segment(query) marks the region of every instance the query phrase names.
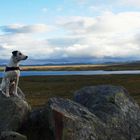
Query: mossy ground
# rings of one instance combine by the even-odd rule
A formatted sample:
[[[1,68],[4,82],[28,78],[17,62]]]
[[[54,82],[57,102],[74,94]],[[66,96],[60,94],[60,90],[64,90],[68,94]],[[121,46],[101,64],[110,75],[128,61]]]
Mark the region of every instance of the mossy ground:
[[[24,77],[20,77],[19,87],[21,88],[26,95],[26,97],[28,101],[31,105],[32,107],[36,107],[40,106],[44,104],[48,101],[49,98],[54,97],[70,98],[70,100],[73,96],[73,93],[77,90],[85,86],[90,86],[102,84],[109,84],[122,86],[126,88],[129,92],[132,97],[140,104],[140,75],[100,75],[96,76],[36,76]]]

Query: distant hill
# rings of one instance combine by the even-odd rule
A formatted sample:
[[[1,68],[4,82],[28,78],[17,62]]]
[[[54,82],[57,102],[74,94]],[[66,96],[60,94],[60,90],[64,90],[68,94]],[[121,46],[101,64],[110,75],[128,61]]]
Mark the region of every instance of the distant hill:
[[[69,58],[65,59],[40,59],[42,60],[38,59],[29,59],[25,61],[22,61],[21,65],[36,65],[40,66],[47,65],[83,65],[84,63],[84,65],[88,64],[86,65],[95,64],[111,64],[109,65],[114,64],[129,64],[133,65],[132,64],[136,65],[137,63],[137,65],[140,64],[140,61],[134,60],[130,60],[114,58],[113,59],[107,58],[98,58],[100,59],[94,58]],[[0,64],[1,66],[7,64],[8,62],[8,60],[2,59],[0,59]]]

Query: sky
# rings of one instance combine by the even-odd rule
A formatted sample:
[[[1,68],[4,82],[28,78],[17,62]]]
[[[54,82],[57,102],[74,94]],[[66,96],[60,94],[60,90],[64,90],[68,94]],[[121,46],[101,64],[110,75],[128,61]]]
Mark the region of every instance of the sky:
[[[15,50],[19,50],[29,56],[28,64],[33,62],[38,64],[50,62],[69,62],[73,63],[82,61],[86,63],[98,61],[124,60],[128,61],[135,60],[140,60],[140,0],[72,0],[6,0],[0,0],[0,51],[1,53],[0,58],[1,62],[6,59],[8,60],[11,55],[11,52]]]

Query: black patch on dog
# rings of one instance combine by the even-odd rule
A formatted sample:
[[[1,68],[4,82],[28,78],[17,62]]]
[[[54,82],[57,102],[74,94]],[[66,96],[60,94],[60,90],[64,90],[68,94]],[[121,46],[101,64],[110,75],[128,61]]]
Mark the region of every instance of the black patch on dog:
[[[17,56],[17,52],[19,51],[14,51],[12,52],[13,56]]]

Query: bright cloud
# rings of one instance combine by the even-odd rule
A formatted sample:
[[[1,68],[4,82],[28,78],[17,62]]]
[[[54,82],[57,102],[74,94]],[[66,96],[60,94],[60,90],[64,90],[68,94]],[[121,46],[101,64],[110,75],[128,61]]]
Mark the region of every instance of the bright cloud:
[[[97,58],[105,59],[106,58],[135,58],[140,59],[140,0],[115,0],[117,1],[109,0],[68,0],[60,1],[56,0],[50,1],[40,1],[29,0],[22,1],[16,0],[12,3],[8,0],[6,1],[1,1],[0,10],[1,15],[0,36],[0,53],[1,51],[0,59],[7,59],[11,55],[11,51],[16,50],[20,50],[26,53],[33,59],[63,59],[61,60],[76,58],[80,60],[86,59],[86,62],[90,58],[94,59]]]
[[[112,34],[121,33],[125,33],[129,32],[133,33],[134,32],[138,32],[140,28],[140,24],[139,26],[140,20],[140,12],[127,12],[115,14],[111,12],[106,12],[102,14],[102,15],[95,18],[83,17],[73,17],[65,18],[65,20],[61,20],[61,26],[68,30],[74,34],[76,33],[79,34],[84,33],[91,34],[99,34],[114,33]]]
[[[106,12],[102,14],[102,15],[95,18],[83,17],[71,17],[61,20],[61,24],[59,23],[60,26],[69,31],[69,35],[73,36],[82,37],[82,38],[78,43],[80,44],[76,44],[77,42],[72,46],[68,47],[66,52],[71,56],[81,56],[100,57],[125,57],[134,56],[139,57],[140,53],[140,45],[138,41],[138,37],[140,32],[140,13],[138,12],[127,12],[115,14],[111,12]]]
[[[131,6],[139,7],[140,5],[140,1],[138,0],[120,0],[120,2],[119,0],[120,4]]]
[[[140,58],[140,12],[123,12],[117,13],[109,12],[105,12],[101,15],[96,17],[87,17],[77,16],[61,17],[54,26],[55,26],[57,35],[54,37],[41,37],[37,39],[32,35],[35,33],[40,33],[49,31],[48,25],[44,24],[30,25],[17,25],[19,24],[4,26],[2,28],[3,35],[0,36],[0,49],[5,57],[9,57],[7,53],[15,49],[18,49],[28,54],[31,58],[36,59],[46,59],[79,58],[89,58],[122,57],[135,57]],[[59,36],[60,32],[64,32],[64,36]],[[10,32],[12,34],[6,34]],[[29,32],[31,34],[25,34]]]

